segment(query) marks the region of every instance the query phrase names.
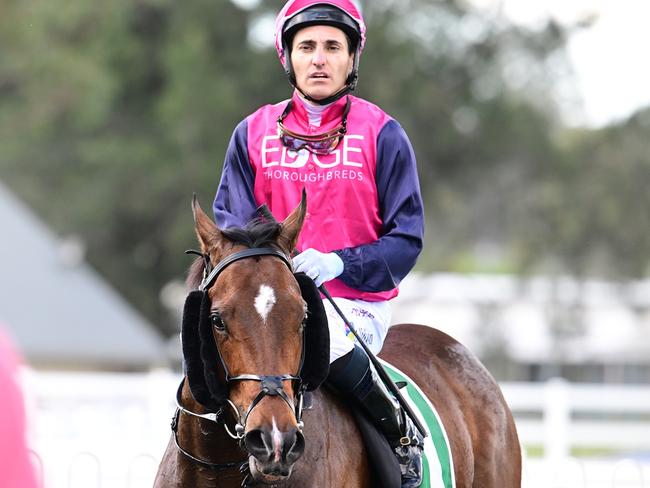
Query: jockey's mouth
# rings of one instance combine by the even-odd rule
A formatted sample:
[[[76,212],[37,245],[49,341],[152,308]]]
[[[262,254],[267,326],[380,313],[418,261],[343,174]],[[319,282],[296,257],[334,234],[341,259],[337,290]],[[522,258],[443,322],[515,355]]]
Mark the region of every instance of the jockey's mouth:
[[[315,72],[309,75],[310,80],[311,79],[329,79],[329,75],[327,73],[321,72]]]

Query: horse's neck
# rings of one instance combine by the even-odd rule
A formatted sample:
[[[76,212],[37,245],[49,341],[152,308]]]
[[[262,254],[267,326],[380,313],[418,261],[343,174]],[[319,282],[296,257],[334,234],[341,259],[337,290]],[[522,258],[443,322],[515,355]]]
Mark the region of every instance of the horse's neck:
[[[366,488],[370,486],[370,477],[365,448],[356,424],[345,401],[324,388],[320,388],[314,395],[312,408],[304,413],[306,448],[304,456],[298,461],[290,482],[286,485],[294,488],[336,486]]]

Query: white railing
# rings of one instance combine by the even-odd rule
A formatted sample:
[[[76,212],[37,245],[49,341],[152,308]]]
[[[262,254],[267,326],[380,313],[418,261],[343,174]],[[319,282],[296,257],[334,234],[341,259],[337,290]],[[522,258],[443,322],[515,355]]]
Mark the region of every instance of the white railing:
[[[117,488],[150,486],[170,434],[169,423],[174,410],[174,395],[181,375],[165,370],[142,374],[54,373],[26,370],[24,378],[33,447],[41,464],[45,488]],[[544,384],[508,383],[501,384],[506,399],[514,412],[521,442],[525,446],[540,446],[544,448],[545,460],[530,460],[527,465],[527,487],[562,488],[650,488],[650,461],[610,460],[604,463],[569,458],[570,447],[619,449],[628,452],[650,452],[650,386],[576,385],[558,379]],[[539,482],[543,475],[549,475],[548,462],[557,467],[559,480]]]
[[[521,441],[526,445],[542,446],[547,457],[559,459],[568,457],[572,446],[628,451],[650,451],[650,386],[631,386],[584,384],[571,384],[561,379],[555,379],[543,384],[531,383],[505,383],[501,385],[504,395],[515,415]]]
[[[174,394],[181,378],[179,374],[164,370],[143,374],[73,373],[39,372],[28,370],[23,375],[32,444],[45,488],[133,488],[150,487],[170,434],[170,423],[174,408]]]

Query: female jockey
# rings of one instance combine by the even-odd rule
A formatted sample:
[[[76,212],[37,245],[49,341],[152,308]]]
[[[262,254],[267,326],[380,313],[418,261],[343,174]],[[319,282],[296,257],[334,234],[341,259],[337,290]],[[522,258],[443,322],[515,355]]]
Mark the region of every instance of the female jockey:
[[[308,211],[297,247],[300,253],[293,258],[294,270],[305,272],[320,286],[323,282],[373,352],[378,354],[386,336],[391,316],[389,300],[397,295],[399,283],[413,267],[422,248],[423,234],[423,211],[415,158],[412,147],[402,127],[378,107],[351,94],[357,84],[359,60],[364,46],[366,29],[362,16],[350,0],[289,0],[277,16],[275,45],[282,64],[295,91],[290,100],[262,107],[237,125],[228,148],[221,179],[213,206],[216,222],[222,228],[245,225],[256,213],[258,206],[265,203],[276,218],[282,221],[298,203],[303,189],[308,193]],[[329,303],[325,301],[330,331],[330,383],[339,391],[356,399],[384,433],[396,453],[402,472],[402,487],[419,487],[422,479],[422,440],[416,429],[378,377],[367,356]]]

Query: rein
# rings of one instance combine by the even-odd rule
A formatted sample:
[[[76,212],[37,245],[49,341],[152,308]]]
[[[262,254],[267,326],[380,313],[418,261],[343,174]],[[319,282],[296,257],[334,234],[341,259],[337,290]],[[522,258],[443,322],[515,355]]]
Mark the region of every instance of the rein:
[[[241,447],[245,433],[247,420],[255,407],[267,396],[277,396],[283,400],[294,413],[298,424],[298,428],[301,433],[304,426],[302,419],[304,400],[304,387],[299,373],[302,367],[305,355],[303,338],[303,344],[298,374],[265,375],[247,374],[231,376],[220,352],[219,355],[225,374],[227,384],[236,381],[256,381],[260,383],[260,390],[243,415],[230,399],[225,400],[231,406],[235,414],[236,422],[233,435],[223,419],[223,409],[213,412],[202,414],[191,411],[183,406],[181,400],[181,393],[184,379],[179,386],[176,396],[177,407],[171,425],[176,446],[181,453],[189,459],[198,464],[217,471],[238,467],[244,472],[247,465],[247,459],[237,462],[218,464],[199,459],[188,452],[180,446],[177,431],[180,413],[182,413],[219,424],[223,422],[223,426],[230,437],[239,442]],[[204,260],[204,272],[203,279],[198,289],[205,292],[213,285],[221,272],[231,264],[240,260],[252,257],[265,256],[272,256],[280,258],[292,272],[292,265],[288,258],[282,252],[270,247],[246,249],[229,255],[212,268],[209,255],[192,251],[185,252],[200,255]],[[284,389],[283,381],[297,381],[299,386],[294,397],[298,400],[295,405]]]
[[[215,413],[200,414],[187,409],[181,405],[181,391],[185,380],[182,380],[177,391],[176,398],[176,403],[177,407],[171,425],[175,444],[178,450],[185,456],[194,462],[215,471],[220,471],[233,468],[242,468],[249,461],[246,459],[239,461],[224,463],[214,463],[197,458],[181,447],[178,438],[178,432],[179,418],[181,413],[211,421],[218,424],[221,422],[219,420],[222,415],[222,409]],[[224,427],[228,430],[224,421]]]

